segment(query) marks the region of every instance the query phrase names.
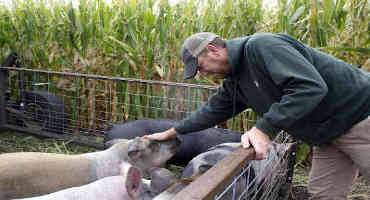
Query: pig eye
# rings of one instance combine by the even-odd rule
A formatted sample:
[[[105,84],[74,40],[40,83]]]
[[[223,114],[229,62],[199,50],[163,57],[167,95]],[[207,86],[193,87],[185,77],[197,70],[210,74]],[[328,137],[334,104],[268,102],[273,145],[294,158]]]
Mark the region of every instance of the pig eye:
[[[128,156],[132,159],[137,159],[140,155],[140,151],[138,150],[133,150],[128,152]]]

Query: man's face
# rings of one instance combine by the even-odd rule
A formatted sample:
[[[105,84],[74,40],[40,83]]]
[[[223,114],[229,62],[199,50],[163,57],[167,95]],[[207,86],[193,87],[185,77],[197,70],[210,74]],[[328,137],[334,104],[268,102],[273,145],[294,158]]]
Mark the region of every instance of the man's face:
[[[198,70],[202,76],[212,76],[216,78],[221,79],[225,78],[231,71],[231,67],[229,63],[228,62],[228,57],[226,49],[220,48],[213,48],[215,49],[210,49],[206,52],[203,53],[198,56]]]

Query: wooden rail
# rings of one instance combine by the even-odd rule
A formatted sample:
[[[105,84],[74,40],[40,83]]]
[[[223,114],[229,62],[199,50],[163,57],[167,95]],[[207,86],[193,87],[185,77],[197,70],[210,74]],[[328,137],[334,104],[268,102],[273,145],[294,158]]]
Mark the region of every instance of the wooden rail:
[[[169,198],[167,199],[180,200],[210,200],[222,190],[230,184],[232,183],[234,177],[240,173],[243,168],[247,166],[249,160],[253,160],[255,157],[255,152],[253,148],[245,149],[240,147],[230,154],[232,155],[226,157],[193,182],[180,191],[179,193],[175,194],[173,198]]]

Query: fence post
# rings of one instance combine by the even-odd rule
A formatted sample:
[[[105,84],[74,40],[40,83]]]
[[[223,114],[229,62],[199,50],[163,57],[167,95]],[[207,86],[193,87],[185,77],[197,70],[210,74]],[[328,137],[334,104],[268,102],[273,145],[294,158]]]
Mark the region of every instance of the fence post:
[[[6,83],[8,73],[7,72],[6,70],[0,70],[0,130],[3,130],[3,126],[5,125],[7,120],[6,119],[6,92],[8,88],[7,87],[7,81]]]

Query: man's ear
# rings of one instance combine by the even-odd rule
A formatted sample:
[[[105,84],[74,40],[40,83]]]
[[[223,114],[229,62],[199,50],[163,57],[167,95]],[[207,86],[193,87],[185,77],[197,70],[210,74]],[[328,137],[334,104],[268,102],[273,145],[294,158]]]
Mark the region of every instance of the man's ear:
[[[208,51],[209,52],[218,56],[220,53],[220,49],[217,47],[211,44],[208,44],[206,47],[206,48]]]

